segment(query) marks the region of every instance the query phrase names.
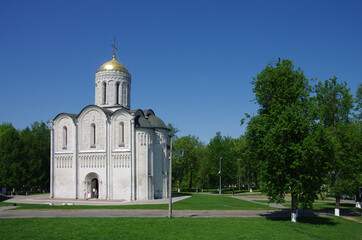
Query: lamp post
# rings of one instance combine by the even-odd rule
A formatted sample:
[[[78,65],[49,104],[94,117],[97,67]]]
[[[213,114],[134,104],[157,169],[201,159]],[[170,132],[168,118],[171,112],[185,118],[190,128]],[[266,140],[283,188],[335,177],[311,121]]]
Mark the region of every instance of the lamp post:
[[[222,157],[220,157],[219,162],[219,182],[220,186],[219,187],[219,194],[222,194],[221,185],[222,187],[221,174],[221,165]]]
[[[173,147],[173,136],[171,136],[170,143],[170,155],[169,160],[170,158],[169,167],[169,218],[173,217],[172,216],[172,163]]]

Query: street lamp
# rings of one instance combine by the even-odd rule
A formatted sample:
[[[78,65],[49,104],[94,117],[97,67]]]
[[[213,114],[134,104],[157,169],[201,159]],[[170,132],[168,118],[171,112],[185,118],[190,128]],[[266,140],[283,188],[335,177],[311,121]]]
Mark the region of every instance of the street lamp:
[[[173,136],[171,136],[170,143],[170,148],[169,165],[169,191],[168,189],[169,197],[169,218],[173,217],[172,216],[172,165],[173,147]]]
[[[221,185],[222,187],[221,174],[221,165],[222,157],[220,157],[219,162],[219,184],[220,182],[219,190],[219,194],[222,194]]]

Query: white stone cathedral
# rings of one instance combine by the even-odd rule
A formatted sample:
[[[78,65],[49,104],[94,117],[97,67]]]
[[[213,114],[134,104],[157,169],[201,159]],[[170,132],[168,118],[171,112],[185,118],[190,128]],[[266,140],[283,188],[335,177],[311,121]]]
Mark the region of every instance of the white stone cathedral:
[[[60,113],[51,123],[51,163],[50,198],[63,198],[80,199],[89,198],[125,200],[148,200],[168,197],[169,141],[168,129],[162,120],[157,117],[152,110],[130,110],[130,98],[131,76],[127,69],[119,62],[115,58],[113,53],[113,59],[100,67],[95,75],[95,105],[89,105],[82,109],[79,114]]]

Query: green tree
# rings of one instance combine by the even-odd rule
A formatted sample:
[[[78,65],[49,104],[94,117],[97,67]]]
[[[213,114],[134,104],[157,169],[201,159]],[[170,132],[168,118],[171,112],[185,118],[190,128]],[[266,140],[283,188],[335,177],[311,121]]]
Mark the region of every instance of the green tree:
[[[219,186],[219,164],[220,156],[222,159],[221,163],[222,167],[221,175],[222,173],[222,186],[228,186],[237,183],[237,174],[238,170],[237,165],[237,158],[234,150],[234,146],[235,142],[233,141],[231,137],[221,136],[221,132],[217,132],[215,137],[211,139],[207,147],[207,151],[209,163],[210,167],[209,182],[213,187]]]
[[[171,138],[172,136],[173,140],[175,140],[177,139],[177,134],[179,131],[180,130],[173,125],[174,124],[169,123],[167,126],[168,130],[169,128],[169,134]]]
[[[358,116],[357,114],[357,118],[360,122],[362,119],[362,85],[360,82],[356,95],[356,107],[355,111],[356,109]]]
[[[0,124],[0,185],[12,190],[13,189],[21,189],[23,184],[21,180],[23,175],[25,171],[21,156],[20,150],[22,146],[19,133],[11,124],[7,123]]]
[[[234,140],[235,144],[234,145],[234,150],[237,157],[238,170],[238,174],[237,178],[239,189],[241,188],[241,184],[246,184],[247,185],[249,190],[252,190],[253,186],[257,185],[258,179],[257,181],[258,169],[258,162],[256,157],[255,156],[253,151],[247,145],[247,138],[244,136],[242,136]]]
[[[31,145],[31,149],[28,154],[29,154],[29,170],[32,176],[30,180],[30,184],[32,188],[36,188],[39,190],[47,191],[49,189],[50,171],[50,132],[48,126],[43,122],[34,122],[31,126],[31,132],[33,137],[33,141]]]
[[[342,194],[349,192],[350,187],[346,187],[355,184],[356,176],[353,176],[353,171],[356,166],[351,155],[353,152],[351,138],[345,134],[350,134],[351,124],[349,119],[353,109],[353,96],[349,93],[350,89],[347,87],[347,82],[338,82],[336,77],[322,82],[320,81],[315,87],[316,96],[315,97],[318,109],[318,115],[320,122],[330,133],[333,138],[334,146],[333,144],[332,154],[330,161],[330,170],[329,174],[330,180],[330,188],[336,199],[336,208],[339,212],[340,204],[340,199]],[[338,211],[335,215],[339,215]]]
[[[190,190],[194,185],[194,181],[197,174],[197,167],[198,163],[197,161],[198,157],[198,153],[197,149],[204,147],[197,137],[189,135],[179,138],[174,141],[174,162],[173,175],[176,176],[178,183],[179,190],[180,188],[185,176],[186,178],[186,185]]]
[[[280,202],[284,201],[285,194],[290,192],[292,200],[292,221],[295,216],[299,204],[306,205],[311,205],[316,197],[322,184],[325,171],[325,157],[319,145],[320,140],[327,142],[325,132],[313,123],[312,107],[309,98],[311,87],[301,68],[295,69],[292,60],[280,60],[270,64],[251,82],[254,86],[255,100],[260,105],[259,116],[253,118],[248,135],[250,147],[259,149],[255,152],[260,162],[260,177],[262,190],[268,195],[270,200]]]
[[[197,160],[197,170],[196,187],[200,189],[207,188],[208,186],[208,181],[210,165],[207,156],[207,151],[205,146],[203,145],[205,144],[201,144],[196,150]]]

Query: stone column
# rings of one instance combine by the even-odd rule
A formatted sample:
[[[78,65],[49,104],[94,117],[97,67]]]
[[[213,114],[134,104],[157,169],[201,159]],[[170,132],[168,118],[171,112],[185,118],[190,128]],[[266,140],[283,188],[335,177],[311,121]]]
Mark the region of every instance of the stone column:
[[[105,148],[106,152],[106,199],[111,199],[109,198],[110,194],[110,166],[109,149],[109,120],[107,116],[106,123],[106,144]]]
[[[75,176],[75,199],[78,199],[79,197],[79,189],[78,182],[79,184],[78,173],[78,118],[74,123],[74,152],[73,156],[74,160]]]
[[[130,128],[131,134],[130,144],[131,146],[131,201],[136,200],[136,173],[136,155],[135,157],[136,151],[135,146],[136,142],[135,137],[135,121],[133,118],[131,121],[131,130]]]

